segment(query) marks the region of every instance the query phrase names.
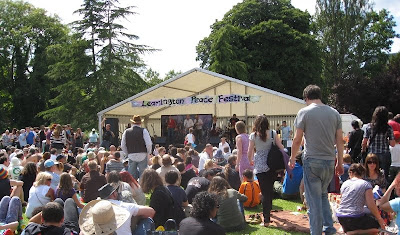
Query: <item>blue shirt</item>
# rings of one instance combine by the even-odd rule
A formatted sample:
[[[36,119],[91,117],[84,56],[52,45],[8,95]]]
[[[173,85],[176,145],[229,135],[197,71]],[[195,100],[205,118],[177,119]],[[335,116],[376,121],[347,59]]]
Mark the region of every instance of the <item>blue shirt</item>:
[[[340,180],[342,183],[346,181],[349,177],[348,171],[350,166],[352,165],[350,164],[343,164],[344,171],[343,175],[339,176]]]
[[[282,125],[281,130],[282,141],[283,140],[290,140],[290,136],[291,128],[292,127],[288,126],[283,127]]]
[[[389,201],[389,203],[393,211],[397,213],[396,219],[396,223],[400,228],[400,216],[398,215],[400,211],[400,197],[394,199]],[[400,235],[400,231],[399,230],[398,235]]]
[[[34,136],[35,136],[33,132],[31,130],[27,136],[26,140],[27,144],[32,145],[33,144]]]

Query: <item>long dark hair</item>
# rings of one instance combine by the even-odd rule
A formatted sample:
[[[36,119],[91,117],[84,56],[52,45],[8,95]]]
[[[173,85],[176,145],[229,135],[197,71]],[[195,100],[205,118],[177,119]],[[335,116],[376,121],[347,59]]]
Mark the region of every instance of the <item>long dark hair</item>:
[[[388,111],[386,107],[384,106],[379,106],[377,107],[376,107],[374,112],[372,116],[371,125],[372,130],[373,128],[374,133],[386,133],[387,130],[389,125],[388,124]]]
[[[210,185],[208,191],[210,193],[214,193],[222,197],[222,198],[226,198],[228,196],[227,189],[231,188],[228,182],[223,178],[219,176],[216,176],[211,180]]]
[[[65,172],[60,175],[60,180],[58,188],[64,195],[68,195],[71,191],[73,189],[73,185],[71,177],[68,173]]]
[[[379,164],[379,160],[376,154],[370,153],[369,153],[366,158],[365,161],[365,166],[364,166],[366,170],[365,174],[366,174],[367,177],[370,177],[369,172],[368,161],[374,161],[376,164],[375,172],[379,175],[380,173],[379,166],[380,168]]]
[[[158,186],[163,186],[163,182],[161,178],[157,172],[155,170],[151,169],[146,169],[142,174],[140,180],[140,184],[142,188],[144,193],[148,193],[155,189]]]
[[[264,115],[259,115],[255,118],[257,119],[254,121],[253,133],[254,131],[256,136],[258,132],[259,134],[260,132],[260,138],[265,142],[267,139],[267,130],[269,130],[269,122],[266,116]]]

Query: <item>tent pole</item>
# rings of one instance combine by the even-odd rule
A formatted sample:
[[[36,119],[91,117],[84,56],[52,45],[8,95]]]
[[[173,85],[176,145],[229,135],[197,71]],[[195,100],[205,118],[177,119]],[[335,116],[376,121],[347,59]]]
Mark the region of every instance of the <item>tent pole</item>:
[[[103,136],[101,123],[102,121],[102,115],[98,115],[98,127],[99,133],[100,145],[102,142],[102,136]]]
[[[246,102],[245,104],[245,122],[247,123],[245,123],[247,127],[247,131],[249,131],[248,129],[249,125],[248,120],[248,106]],[[247,86],[245,86],[245,95],[247,95]]]

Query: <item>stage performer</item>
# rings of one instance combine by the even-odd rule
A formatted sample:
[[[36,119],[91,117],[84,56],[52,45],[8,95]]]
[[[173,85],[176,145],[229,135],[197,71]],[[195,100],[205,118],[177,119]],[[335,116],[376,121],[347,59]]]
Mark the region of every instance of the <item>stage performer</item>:
[[[130,121],[133,123],[132,127],[125,130],[122,136],[121,145],[122,150],[129,159],[129,165],[128,170],[131,175],[137,180],[146,168],[147,168],[148,156],[151,152],[152,148],[152,143],[151,138],[147,129],[141,127],[141,118],[139,115],[135,115]]]
[[[203,126],[203,122],[199,115],[197,115],[195,116],[194,125],[194,129],[195,141],[197,141],[199,145],[200,144],[202,143],[203,131],[202,132]]]
[[[174,133],[175,129],[177,126],[175,119],[172,118],[172,116],[169,116],[169,119],[167,123],[168,131],[168,141],[171,145],[173,143],[174,139]]]
[[[193,120],[190,117],[190,115],[186,115],[186,119],[184,121],[184,126],[186,135],[188,132],[189,134],[189,131],[192,127],[193,129],[194,124]]]
[[[233,114],[232,118],[230,118],[229,122],[230,138],[230,143],[233,144],[237,135],[237,133],[235,127],[236,123],[240,120],[236,117],[236,114]]]

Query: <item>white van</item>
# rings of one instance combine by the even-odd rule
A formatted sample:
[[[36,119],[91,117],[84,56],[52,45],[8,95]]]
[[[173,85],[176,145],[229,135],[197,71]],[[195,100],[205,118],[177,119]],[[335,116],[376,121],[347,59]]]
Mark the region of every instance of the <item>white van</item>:
[[[342,126],[343,136],[347,136],[349,133],[349,132],[353,131],[353,127],[351,126],[351,122],[354,120],[361,120],[358,117],[352,114],[340,114],[342,121]],[[362,127],[362,121],[360,124],[360,127]]]

